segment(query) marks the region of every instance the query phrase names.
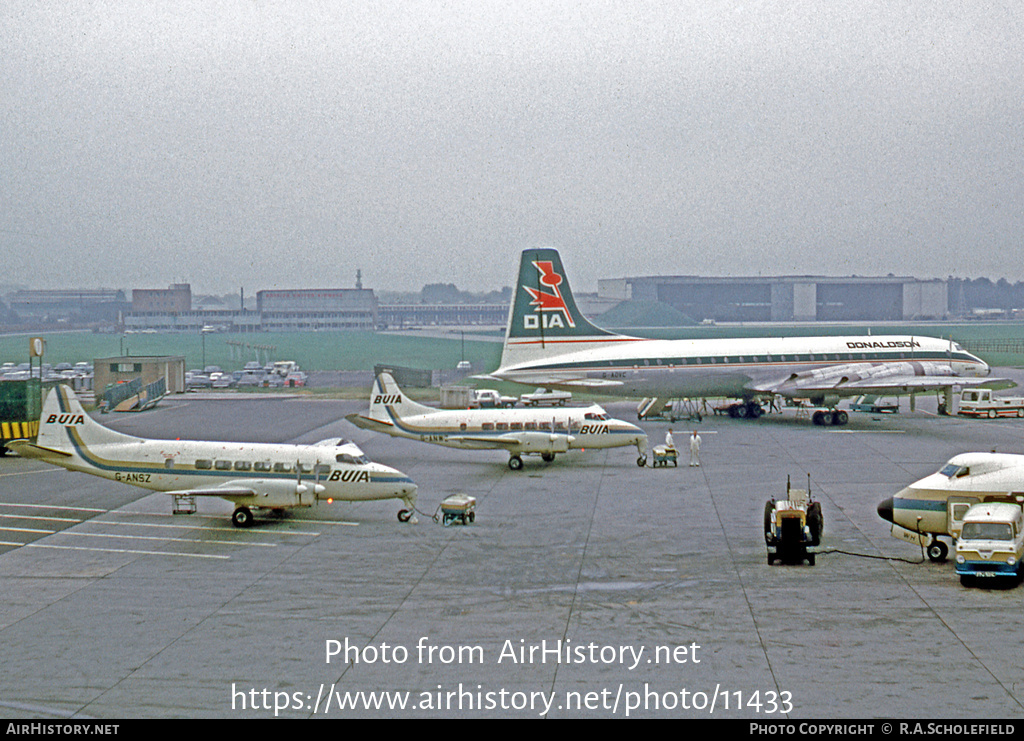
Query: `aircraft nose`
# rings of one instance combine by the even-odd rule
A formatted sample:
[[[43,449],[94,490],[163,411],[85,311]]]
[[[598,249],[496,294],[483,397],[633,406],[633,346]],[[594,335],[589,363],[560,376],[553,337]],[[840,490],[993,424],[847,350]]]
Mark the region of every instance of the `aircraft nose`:
[[[884,500],[877,506],[877,510],[879,517],[888,522],[893,523],[894,498],[891,497],[885,500]]]

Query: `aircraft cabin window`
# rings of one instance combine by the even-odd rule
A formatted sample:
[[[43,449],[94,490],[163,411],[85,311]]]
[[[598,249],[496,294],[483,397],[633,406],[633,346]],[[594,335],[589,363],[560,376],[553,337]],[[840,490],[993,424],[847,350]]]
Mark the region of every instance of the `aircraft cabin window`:
[[[278,462],[274,464],[273,469],[275,472],[282,473],[289,473],[293,471],[293,466],[288,463]]]
[[[499,431],[504,431],[508,429],[508,423],[497,423],[495,428]]]
[[[167,458],[164,465],[166,469],[172,469],[174,466],[174,459],[172,458]]]
[[[466,431],[467,429],[467,423],[463,422],[461,423],[460,424],[460,431]]]
[[[532,430],[536,430],[537,428],[537,423],[535,422],[525,422],[524,425],[524,429],[529,431]]]
[[[556,421],[554,427],[556,431],[564,431],[566,430],[566,426],[564,422],[560,421],[557,422]]]
[[[258,462],[253,463],[253,470],[260,472],[268,472],[272,470],[272,465],[268,462]]]
[[[516,431],[524,429],[523,428],[523,424],[518,422],[514,422],[509,425],[510,430]]]
[[[239,471],[247,471],[251,470],[252,466],[251,462],[245,461],[234,461],[234,470]]]
[[[494,429],[494,423],[483,423],[482,426],[482,430],[486,431],[490,431]]]
[[[551,431],[552,427],[550,422],[543,422],[538,424],[538,429],[545,431]]]
[[[199,470],[208,470],[212,469],[213,465],[213,461],[208,459],[199,459],[195,461],[195,468]]]
[[[300,472],[306,474],[312,473],[313,469],[309,464],[297,463],[297,467]]]
[[[227,470],[231,470],[232,466],[232,462],[225,460],[216,460],[214,465],[214,469],[222,471]]]
[[[317,476],[323,475],[328,475],[331,471],[331,466],[326,464],[319,464],[314,467],[313,471]]]

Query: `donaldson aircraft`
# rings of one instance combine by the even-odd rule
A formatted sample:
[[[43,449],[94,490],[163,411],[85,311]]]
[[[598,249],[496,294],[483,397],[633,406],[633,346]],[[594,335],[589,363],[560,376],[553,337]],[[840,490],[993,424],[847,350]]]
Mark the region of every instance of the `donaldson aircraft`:
[[[282,510],[295,507],[308,507],[321,500],[359,501],[398,498],[408,507],[397,514],[400,521],[415,521],[416,485],[402,472],[367,460],[358,447],[348,441],[333,439],[309,445],[143,439],[112,431],[92,419],[84,410],[72,390],[61,384],[50,391],[43,406],[37,441],[19,440],[8,443],[10,449],[25,457],[179,497],[216,496],[235,504],[231,522],[237,527],[249,527],[253,521],[253,509]]]
[[[939,471],[919,480],[879,504],[877,510],[880,517],[890,523],[893,537],[913,543],[927,546],[928,557],[933,561],[943,561],[948,554],[948,545],[938,537],[958,538],[964,515],[971,505],[980,502],[1008,502],[1020,504],[1024,501],[1024,455],[973,452],[960,454],[950,459]]]
[[[444,446],[471,449],[505,449],[509,454],[508,467],[516,471],[523,467],[522,455],[540,455],[545,462],[553,462],[555,455],[572,449],[603,448],[636,445],[639,454],[637,464],[646,464],[647,436],[641,429],[630,423],[610,418],[600,406],[551,410],[502,408],[492,409],[439,410],[414,402],[404,395],[390,374],[382,372],[376,378],[371,394],[369,412],[345,417],[358,427]]]
[[[575,304],[558,252],[549,248],[524,250],[500,364],[490,377],[532,385],[636,397],[726,397],[742,399],[729,410],[732,416],[757,418],[763,413],[761,402],[777,395],[808,400],[825,410],[816,411],[812,420],[819,425],[846,424],[848,413],[834,408],[841,397],[865,394],[889,395],[944,391],[947,409],[951,408],[954,387],[1007,388],[1016,384],[1005,379],[988,379],[989,365],[951,341],[917,336],[860,336],[667,340],[644,339],[617,334],[595,326],[582,315]]]

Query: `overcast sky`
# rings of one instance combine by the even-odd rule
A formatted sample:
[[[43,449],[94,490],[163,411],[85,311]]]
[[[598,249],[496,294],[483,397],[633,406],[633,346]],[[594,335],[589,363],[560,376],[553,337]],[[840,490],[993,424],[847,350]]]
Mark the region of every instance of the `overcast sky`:
[[[1024,8],[1020,0],[846,2],[595,2],[352,2],[9,0],[0,7],[0,283],[48,287],[160,287],[188,281],[198,293],[297,287],[351,287],[360,268],[366,288],[412,290],[437,281],[475,290],[512,285],[520,250],[540,245],[559,246],[576,290],[593,291],[599,278],[657,274],[752,275],[825,274],[986,277],[1024,280]]]

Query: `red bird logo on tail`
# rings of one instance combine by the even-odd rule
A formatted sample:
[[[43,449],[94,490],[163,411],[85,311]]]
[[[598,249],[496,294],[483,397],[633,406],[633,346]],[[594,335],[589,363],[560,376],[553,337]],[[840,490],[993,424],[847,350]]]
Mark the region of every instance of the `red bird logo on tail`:
[[[545,312],[560,312],[570,327],[576,326],[558,286],[563,282],[564,278],[554,270],[553,262],[549,260],[532,261],[533,266],[537,269],[540,274],[538,283],[551,289],[550,293],[526,286],[522,286],[532,297],[531,306],[536,306],[541,314]]]

